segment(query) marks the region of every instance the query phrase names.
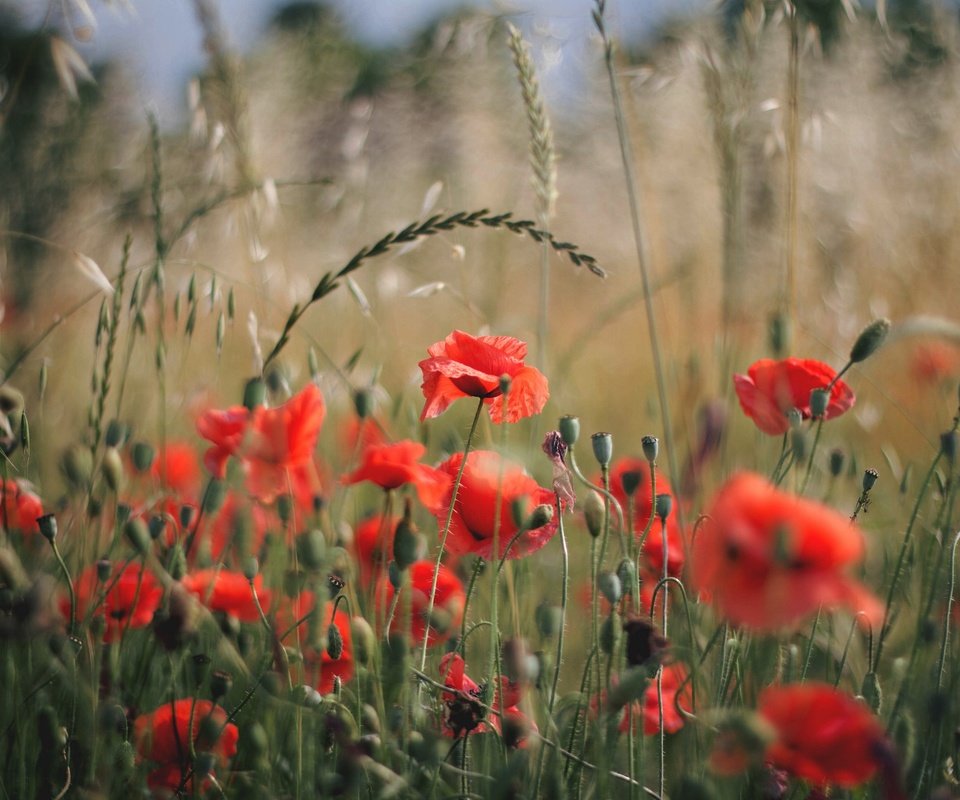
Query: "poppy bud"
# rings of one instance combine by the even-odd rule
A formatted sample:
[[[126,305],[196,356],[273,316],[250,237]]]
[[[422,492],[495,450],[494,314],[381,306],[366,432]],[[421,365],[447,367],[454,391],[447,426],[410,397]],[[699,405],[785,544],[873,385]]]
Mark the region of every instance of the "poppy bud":
[[[149,443],[143,442],[136,442],[132,445],[131,452],[131,459],[136,470],[141,473],[147,472],[151,467],[155,458],[155,450]]]
[[[322,532],[316,529],[312,529],[302,533],[297,537],[296,544],[297,555],[300,564],[309,570],[318,570],[322,568],[324,562],[325,546],[325,540]]]
[[[89,448],[76,444],[67,449],[63,454],[60,465],[63,474],[74,488],[85,488],[89,483],[93,469],[93,459]]]
[[[864,471],[862,482],[862,488],[864,492],[870,492],[878,480],[879,475],[876,469],[868,469]]]
[[[381,730],[380,720],[376,710],[371,704],[365,702],[360,710],[360,717],[361,729],[367,733],[379,734]]]
[[[119,447],[126,441],[129,431],[127,426],[115,419],[108,423],[104,440],[107,447]]]
[[[538,631],[543,638],[548,639],[553,637],[559,630],[563,623],[563,615],[561,609],[544,601],[537,606],[535,613],[535,619]]]
[[[376,644],[376,637],[370,624],[362,617],[352,617],[351,622],[352,652],[356,662],[365,666],[369,666],[375,652]]]
[[[211,480],[208,484],[202,500],[203,510],[206,515],[213,515],[221,508],[226,497],[226,486],[224,482],[220,480]]]
[[[885,318],[878,318],[865,327],[859,335],[851,349],[849,356],[850,363],[860,363],[875,352],[883,343],[891,328],[891,321]]]
[[[593,538],[597,538],[602,534],[605,510],[603,499],[599,493],[592,491],[588,494],[584,504],[584,512],[588,530],[590,534]]]
[[[231,673],[223,670],[215,670],[212,674],[210,680],[210,684],[211,692],[215,702],[227,695],[232,688],[233,680]]]
[[[294,507],[293,498],[289,495],[285,494],[277,497],[276,504],[277,514],[281,522],[285,525],[289,524],[293,517]]]
[[[96,572],[98,581],[104,583],[109,579],[112,568],[111,562],[107,559],[101,559],[96,562]]]
[[[517,528],[525,528],[526,516],[527,496],[521,495],[511,501],[511,515],[513,523]]]
[[[142,518],[139,517],[128,520],[124,527],[124,534],[133,547],[140,555],[144,556],[149,552],[151,541],[147,527]]]
[[[673,499],[671,494],[657,494],[655,500],[655,510],[658,517],[662,523],[666,521],[672,510]]]
[[[411,520],[406,515],[397,525],[394,537],[393,549],[394,561],[400,571],[405,570],[419,559],[421,551],[421,538]]]
[[[266,391],[266,387],[263,380],[258,376],[247,381],[244,388],[243,399],[243,406],[252,412],[256,407],[265,405]]]
[[[354,405],[357,416],[362,420],[368,419],[374,407],[374,398],[372,393],[369,388],[362,388],[355,391],[353,397]]]
[[[591,441],[595,458],[601,467],[607,467],[611,463],[613,452],[613,441],[612,434],[604,432],[598,432],[591,435]]]
[[[830,394],[825,388],[818,388],[811,391],[809,403],[811,415],[814,419],[819,419],[823,417],[829,404]]]
[[[395,591],[400,589],[402,582],[402,572],[401,570],[395,561],[391,561],[388,566],[388,578]]]
[[[196,511],[195,507],[187,504],[181,504],[178,514],[181,527],[185,529],[191,528],[194,524]]]
[[[832,477],[836,478],[842,473],[845,459],[845,455],[842,449],[836,448],[829,453],[829,470]]]
[[[659,450],[659,441],[657,437],[648,435],[642,437],[641,442],[644,456],[648,462],[653,463],[656,461]]]
[[[553,519],[554,513],[554,506],[547,504],[541,504],[534,508],[526,522],[524,527],[530,530],[535,530],[540,528],[547,524]]]
[[[179,581],[183,579],[187,572],[187,561],[183,546],[178,543],[171,549],[169,560],[169,565],[168,570],[171,576],[174,580]]]
[[[768,330],[768,340],[771,351],[777,359],[787,350],[790,337],[789,321],[778,312],[771,317]]]
[[[252,582],[259,573],[259,564],[257,558],[251,557],[244,562],[242,571],[244,576],[248,581]]]
[[[951,430],[941,434],[941,450],[949,462],[953,464],[956,458],[958,441],[958,435],[956,430]]]
[[[56,518],[54,514],[50,513],[42,516],[36,519],[40,532],[48,541],[52,543],[56,540],[58,532],[58,527]]]
[[[158,540],[165,530],[166,524],[166,520],[164,516],[159,514],[156,514],[151,516],[148,522],[148,527],[150,538],[155,541]]]
[[[579,438],[580,430],[580,424],[579,417],[572,415],[565,415],[559,419],[558,428],[561,436],[564,442],[568,447],[572,447]]]
[[[339,629],[335,624],[331,624],[328,629],[327,636],[327,653],[330,658],[335,661],[339,659],[343,655],[344,645],[342,635]]]
[[[597,579],[597,586],[609,603],[616,604],[620,599],[622,595],[622,585],[618,576],[611,572],[602,572]]]

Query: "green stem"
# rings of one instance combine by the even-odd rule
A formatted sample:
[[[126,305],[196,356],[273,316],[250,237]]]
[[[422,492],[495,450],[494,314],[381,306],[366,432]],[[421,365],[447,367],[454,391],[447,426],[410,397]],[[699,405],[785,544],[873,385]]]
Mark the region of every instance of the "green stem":
[[[420,670],[425,671],[430,627],[435,602],[439,570],[451,524],[456,502],[468,456],[484,405],[482,397],[478,402],[477,406],[464,448],[462,460],[453,485],[450,502],[444,526],[441,534],[437,556],[435,560],[429,600],[425,619],[426,625],[421,651]]]

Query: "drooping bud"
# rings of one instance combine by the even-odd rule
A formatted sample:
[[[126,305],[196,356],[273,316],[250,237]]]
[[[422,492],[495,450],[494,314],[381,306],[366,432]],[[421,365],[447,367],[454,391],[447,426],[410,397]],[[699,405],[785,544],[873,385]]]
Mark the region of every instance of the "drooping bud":
[[[605,432],[598,432],[591,435],[591,441],[595,458],[601,467],[607,467],[611,463],[613,452],[613,439],[612,434]]]
[[[339,629],[335,624],[331,624],[328,629],[327,636],[327,653],[330,658],[335,661],[339,659],[343,655],[344,644],[342,635]]]
[[[602,572],[597,579],[597,586],[609,603],[616,604],[620,599],[622,595],[622,585],[618,576],[611,572]]]
[[[880,348],[885,340],[891,328],[890,319],[880,318],[873,321],[862,330],[851,349],[849,356],[850,363],[857,363],[861,362],[870,356]]]

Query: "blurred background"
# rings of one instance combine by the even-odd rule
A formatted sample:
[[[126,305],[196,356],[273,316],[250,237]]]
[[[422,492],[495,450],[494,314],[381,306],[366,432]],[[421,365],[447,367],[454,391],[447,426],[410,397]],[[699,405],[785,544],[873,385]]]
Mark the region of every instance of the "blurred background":
[[[157,389],[149,336],[138,342],[121,416],[150,436],[169,418],[169,430],[191,436],[196,412],[234,402],[295,304],[304,302],[323,273],[341,268],[359,248],[430,214],[481,209],[537,220],[526,112],[507,39],[507,23],[516,24],[528,42],[554,136],[558,195],[549,230],[599,260],[605,280],[551,255],[548,339],[536,349],[541,252],[535,242],[501,231],[456,229],[370,261],[342,288],[306,313],[283,357],[281,377],[294,389],[310,378],[312,348],[334,416],[348,414],[353,389],[376,385],[384,415],[398,436],[415,424],[420,405],[418,359],[452,329],[509,334],[528,341],[551,381],[551,404],[528,438],[535,441],[560,413],[580,414],[586,431],[611,429],[621,452],[638,452],[641,434],[662,433],[624,174],[602,48],[587,0],[503,3],[353,2],[10,0],[0,3],[0,357],[8,382],[33,397],[42,365],[49,380],[39,443],[85,424],[101,294],[77,261],[81,253],[114,280],[125,236],[132,236],[131,270],[152,265],[155,241],[153,197],[161,198],[167,275],[166,410]],[[831,426],[836,443],[899,478],[908,460],[928,457],[957,406],[952,381],[960,371],[957,331],[960,125],[957,10],[953,5],[911,0],[860,7],[852,0],[807,0],[797,5],[799,41],[795,297],[786,342],[771,342],[770,323],[781,309],[788,213],[787,109],[791,5],[750,0],[720,2],[609,2],[607,12],[637,175],[673,424],[681,455],[696,453],[709,409],[728,409],[729,457],[746,467],[759,460],[757,435],[732,403],[731,376],[764,354],[816,357],[840,368],[858,331],[875,316],[890,316],[897,325],[891,345],[848,379],[861,398],[855,413]],[[456,409],[427,435],[463,437],[470,409]]]

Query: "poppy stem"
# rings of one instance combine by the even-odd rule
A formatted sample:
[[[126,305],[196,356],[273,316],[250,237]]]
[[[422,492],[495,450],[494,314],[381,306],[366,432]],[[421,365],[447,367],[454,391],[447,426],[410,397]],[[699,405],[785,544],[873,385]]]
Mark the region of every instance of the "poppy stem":
[[[811,447],[804,476],[800,489],[799,494],[802,495],[806,492],[807,485],[811,475],[814,458],[819,442],[824,421],[823,417],[820,417],[817,422],[817,425],[813,443]]]
[[[481,397],[478,403],[470,429],[464,446],[463,457],[452,488],[451,498],[444,526],[440,538],[438,552],[435,560],[430,593],[425,622],[424,637],[421,650],[420,671],[425,670],[430,628],[435,602],[440,565],[442,560],[462,479],[463,474],[476,430],[478,426],[481,413],[484,407],[484,401]]]

